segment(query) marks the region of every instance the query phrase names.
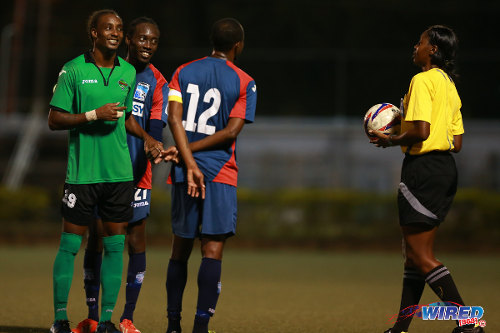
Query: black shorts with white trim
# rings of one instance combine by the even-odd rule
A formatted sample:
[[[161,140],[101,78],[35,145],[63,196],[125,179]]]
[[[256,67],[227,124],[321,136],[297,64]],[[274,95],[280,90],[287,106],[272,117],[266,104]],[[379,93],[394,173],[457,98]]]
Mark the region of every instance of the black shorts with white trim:
[[[434,151],[420,155],[406,155],[403,164],[401,174],[401,180],[398,193],[398,205],[400,225],[406,225],[418,223],[423,223],[434,226],[438,226],[445,218],[450,208],[457,190],[457,186],[458,176],[455,161],[450,152],[446,151]]]

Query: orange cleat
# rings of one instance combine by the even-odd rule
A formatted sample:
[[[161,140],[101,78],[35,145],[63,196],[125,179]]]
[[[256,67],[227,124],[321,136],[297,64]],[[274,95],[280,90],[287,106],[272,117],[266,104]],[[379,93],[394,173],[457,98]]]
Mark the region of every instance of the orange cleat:
[[[142,333],[134,326],[133,322],[128,319],[124,319],[120,324],[120,331],[123,333]]]
[[[97,321],[90,319],[87,318],[79,323],[76,328],[71,330],[74,333],[95,333],[97,329],[98,323]]]

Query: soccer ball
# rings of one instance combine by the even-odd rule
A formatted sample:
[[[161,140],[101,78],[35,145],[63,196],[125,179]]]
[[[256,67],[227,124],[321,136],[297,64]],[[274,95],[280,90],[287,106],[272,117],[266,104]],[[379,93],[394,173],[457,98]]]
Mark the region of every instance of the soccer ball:
[[[384,103],[380,104],[377,104],[371,107],[366,113],[364,119],[364,128],[365,132],[368,137],[374,137],[367,132],[370,130],[374,130],[379,131],[387,135],[395,135],[399,134],[400,130],[401,122],[401,111],[395,106],[389,103]]]

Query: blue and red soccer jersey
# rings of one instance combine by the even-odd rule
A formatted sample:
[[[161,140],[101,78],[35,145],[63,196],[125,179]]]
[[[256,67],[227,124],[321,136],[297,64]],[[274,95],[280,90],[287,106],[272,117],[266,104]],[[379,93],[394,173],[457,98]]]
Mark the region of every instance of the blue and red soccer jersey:
[[[136,74],[136,86],[133,98],[133,109],[132,113],[139,124],[146,132],[150,133],[150,120],[158,120],[163,122],[162,128],[166,125],[167,119],[166,108],[168,101],[168,83],[160,72],[150,63],[143,71]],[[127,135],[127,139],[133,167],[134,181],[137,187],[147,189],[151,189],[151,182],[152,178],[151,163],[147,158],[144,151],[144,141],[131,135]]]
[[[231,117],[243,118],[248,124],[254,121],[257,95],[255,81],[247,74],[229,61],[212,57],[207,57],[182,65],[176,70],[169,85],[170,89],[169,100],[183,103],[183,124],[189,142],[198,141],[223,129],[227,126],[228,122]],[[194,152],[193,155],[198,166],[204,175],[206,181],[217,182],[237,186],[236,140],[229,148]],[[183,182],[185,178],[184,171],[180,165],[172,167],[171,176],[172,182]]]

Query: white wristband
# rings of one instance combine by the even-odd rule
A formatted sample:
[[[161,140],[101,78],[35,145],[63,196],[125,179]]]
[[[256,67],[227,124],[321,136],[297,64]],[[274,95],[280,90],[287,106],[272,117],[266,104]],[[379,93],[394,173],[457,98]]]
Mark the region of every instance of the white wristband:
[[[94,110],[93,110],[86,112],[85,111],[85,116],[88,122],[97,120],[97,116],[95,108]]]

